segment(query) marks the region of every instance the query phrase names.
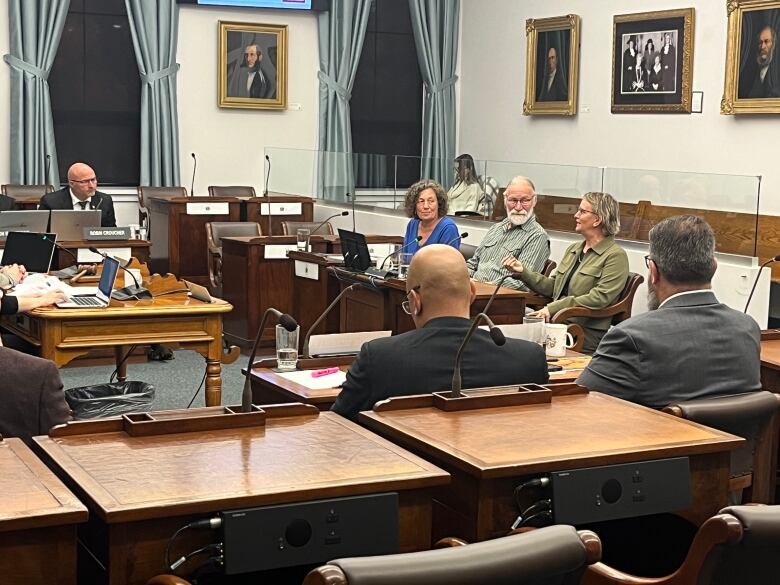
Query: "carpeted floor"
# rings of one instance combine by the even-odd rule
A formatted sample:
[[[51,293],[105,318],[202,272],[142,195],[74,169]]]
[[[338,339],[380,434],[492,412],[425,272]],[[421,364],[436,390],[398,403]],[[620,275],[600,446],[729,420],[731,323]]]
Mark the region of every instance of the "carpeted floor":
[[[205,372],[205,359],[193,351],[181,350],[174,352],[174,360],[162,362],[151,361],[147,363],[128,365],[128,380],[139,380],[152,384],[155,388],[155,398],[152,409],[159,410],[186,408],[194,395],[193,407],[205,406],[204,389],[202,383]],[[59,369],[65,389],[108,382],[114,368],[110,366],[98,367],[72,367]],[[222,364],[222,404],[240,404],[244,380],[241,369],[247,366],[248,355],[242,355],[235,363],[228,365]]]

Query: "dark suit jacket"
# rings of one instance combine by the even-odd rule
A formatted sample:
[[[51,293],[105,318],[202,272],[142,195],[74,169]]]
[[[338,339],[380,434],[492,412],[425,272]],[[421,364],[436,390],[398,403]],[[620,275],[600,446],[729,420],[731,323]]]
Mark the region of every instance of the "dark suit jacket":
[[[547,76],[545,75],[542,80],[542,86],[540,89],[537,101],[564,101],[568,100],[568,93],[564,77],[559,70],[556,73],[552,85],[548,90]]]
[[[89,209],[101,209],[101,227],[116,227],[116,221],[112,199],[110,195],[100,192],[96,192],[90,200]],[[39,209],[48,210],[73,210],[69,187],[45,195],[41,198]]]
[[[718,302],[712,291],[702,291],[671,298],[660,309],[635,316],[610,329],[603,338],[590,364],[576,381],[580,385],[650,407],[661,408],[673,402],[760,390],[760,328],[752,318]]]
[[[3,373],[0,383],[0,393],[2,397],[2,407],[0,411],[0,434],[5,437],[18,437],[30,444],[32,436],[48,433],[51,427],[68,421],[71,417],[69,408],[64,397],[63,386],[57,367],[50,361],[29,355],[4,347],[0,347],[0,369]]]
[[[470,325],[470,320],[458,317],[443,317],[430,320],[423,328],[390,337],[374,340],[363,345],[359,354],[349,370],[342,390],[331,409],[344,416],[354,418],[360,410],[370,410],[376,402],[392,396],[419,394],[450,389],[456,353]],[[501,347],[496,346],[485,330],[477,330],[464,351],[461,371],[463,388],[470,388],[527,383],[544,383],[548,381],[546,359],[541,346],[527,341],[510,339]]]
[[[4,211],[13,210],[15,207],[15,199],[11,197],[7,196],[0,196],[0,211]]]

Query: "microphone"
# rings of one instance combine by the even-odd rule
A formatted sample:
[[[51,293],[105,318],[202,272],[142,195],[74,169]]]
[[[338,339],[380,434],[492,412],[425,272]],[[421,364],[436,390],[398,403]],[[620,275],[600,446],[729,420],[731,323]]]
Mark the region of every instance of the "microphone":
[[[371,267],[365,271],[366,274],[384,279],[393,271],[384,271],[384,265],[388,259],[395,254],[399,254],[405,249],[415,243],[419,243],[422,239],[422,236],[418,236],[416,239],[409,242],[398,250],[390,253],[386,256],[378,267]]]
[[[195,177],[197,165],[197,161],[196,156],[194,152],[191,152],[191,158],[192,156],[194,162],[192,174],[191,185],[190,196],[193,197],[194,195],[194,187]]]
[[[501,278],[498,282],[495,288],[484,309],[483,308],[483,313],[487,314],[489,309],[498,293],[501,287],[506,280],[511,278],[515,279],[519,279],[519,276],[513,273],[510,273]]]
[[[346,193],[346,198],[351,201],[352,209],[353,224],[352,228],[353,227],[352,231],[356,233],[355,221],[356,223],[355,208],[355,196],[351,196],[349,192]]]
[[[456,242],[457,240],[461,240],[466,238],[470,235],[469,234],[468,232],[463,232],[458,236],[454,238],[445,244],[450,246]]]
[[[271,161],[270,156],[266,154],[265,157],[265,161],[267,161],[267,170],[265,180],[263,196],[267,197],[269,192],[269,188],[268,188],[270,176],[271,168]]]
[[[64,251],[72,257],[77,268],[79,262],[77,256],[69,249],[56,242],[56,240],[51,240],[46,237],[46,235],[43,235],[43,239],[52,243],[57,248]]]
[[[117,289],[112,293],[112,297],[122,301],[129,300],[138,300],[146,298],[153,298],[152,292],[140,286],[134,274],[129,270],[119,261],[119,267],[126,273],[130,275],[135,285]],[[102,252],[93,246],[89,246],[88,250],[99,255],[105,259],[108,255]]]
[[[252,352],[247,367],[246,375],[242,395],[241,411],[246,413],[251,411],[252,402],[251,379],[251,371],[255,358],[260,339],[264,330],[264,327],[269,314],[273,314],[281,325],[288,331],[292,332],[299,326],[294,318],[288,314],[282,313],[275,308],[269,307],[264,313],[254,341]]]
[[[92,198],[90,201],[90,209],[93,210],[99,210],[103,202],[103,198],[99,197],[97,205],[92,204]],[[93,195],[93,197],[97,197],[97,195]]]
[[[763,263],[759,268],[757,275],[754,281],[744,309],[743,313],[747,313],[748,308],[753,295],[757,285],[758,280],[760,279],[762,270],[768,265],[775,262],[780,261],[780,255],[777,255]]]
[[[506,339],[502,331],[498,329],[489,317],[484,312],[478,314],[473,320],[471,325],[458,350],[456,357],[451,386],[452,387],[451,394],[451,398],[457,398],[462,396],[461,389],[461,367],[462,355],[465,348],[481,320],[486,321],[490,329],[489,330],[490,337],[497,346],[504,346]]]
[[[361,285],[355,283],[343,289],[334,299],[330,304],[316,320],[308,330],[304,338],[303,347],[303,357],[306,358],[311,357],[309,353],[309,344],[311,335],[318,325],[320,324],[333,308],[347,292],[355,289]]]
[[[310,235],[312,235],[316,232],[328,222],[332,219],[341,216],[345,216],[349,215],[349,211],[344,211],[334,214],[330,216],[321,222],[312,230],[311,229]]]

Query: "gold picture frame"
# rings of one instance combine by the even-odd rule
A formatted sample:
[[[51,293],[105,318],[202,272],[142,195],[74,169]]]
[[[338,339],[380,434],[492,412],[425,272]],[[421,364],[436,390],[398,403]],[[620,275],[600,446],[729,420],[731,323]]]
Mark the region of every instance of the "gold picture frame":
[[[742,114],[773,114],[780,113],[780,63],[775,55],[777,31],[780,27],[780,0],[728,0],[727,4],[728,28],[724,90],[720,111],[723,115]]]
[[[678,9],[613,16],[612,86],[611,113],[692,113],[692,86],[695,8]]]
[[[285,109],[287,105],[287,26],[218,21],[218,106],[225,108],[268,109]]]
[[[526,24],[527,46],[526,90],[523,108],[523,115],[558,115],[571,116],[576,114],[577,108],[580,38],[580,16],[572,14],[564,16],[540,19],[527,19]],[[552,64],[555,72],[550,74]],[[566,75],[559,75],[563,71]]]

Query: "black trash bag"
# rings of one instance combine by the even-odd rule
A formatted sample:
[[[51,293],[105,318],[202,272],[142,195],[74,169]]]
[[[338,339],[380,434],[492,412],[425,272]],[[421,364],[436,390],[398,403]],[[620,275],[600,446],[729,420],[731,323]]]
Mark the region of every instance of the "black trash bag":
[[[150,412],[155,393],[154,385],[139,381],[128,381],[123,382],[110,383],[65,389],[65,397],[73,413],[74,419],[78,420],[111,417],[136,412]]]

